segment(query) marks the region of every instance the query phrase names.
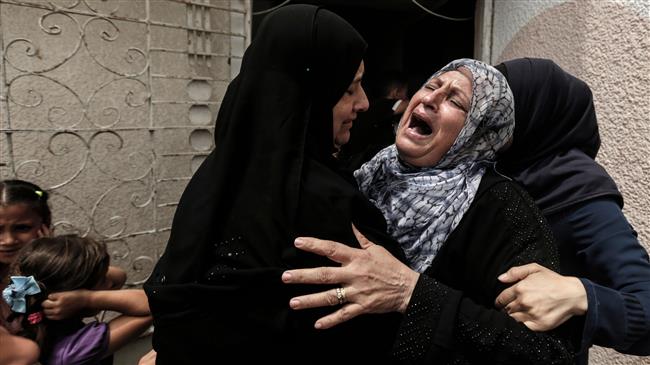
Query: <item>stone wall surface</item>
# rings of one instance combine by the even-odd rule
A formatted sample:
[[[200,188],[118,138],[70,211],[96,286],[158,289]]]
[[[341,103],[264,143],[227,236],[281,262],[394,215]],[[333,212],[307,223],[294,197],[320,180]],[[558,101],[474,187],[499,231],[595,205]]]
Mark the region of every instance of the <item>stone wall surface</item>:
[[[238,72],[244,50],[250,39],[250,0],[0,0],[0,179],[18,178],[35,182],[50,192],[55,233],[75,232],[107,242],[113,264],[121,267],[128,272],[127,286],[139,286],[147,278],[167,241],[174,211],[185,185],[213,146],[214,121],[227,85]]]

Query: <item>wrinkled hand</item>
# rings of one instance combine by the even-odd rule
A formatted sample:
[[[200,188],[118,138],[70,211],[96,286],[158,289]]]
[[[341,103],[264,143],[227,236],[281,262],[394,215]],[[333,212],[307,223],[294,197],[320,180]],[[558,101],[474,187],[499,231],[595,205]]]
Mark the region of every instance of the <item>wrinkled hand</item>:
[[[53,320],[62,320],[79,314],[81,311],[86,309],[89,292],[91,291],[84,289],[53,293],[49,294],[47,299],[42,304],[44,313],[47,318]]]
[[[353,226],[354,233],[362,248],[356,249],[337,242],[305,237],[300,237],[295,240],[295,246],[302,250],[324,256],[343,265],[339,267],[324,267],[286,271],[282,276],[283,283],[293,284],[338,284],[344,291],[346,303],[333,313],[317,320],[314,328],[321,329],[330,328],[365,313],[404,312],[410,300],[411,295],[419,277],[418,273],[412,270],[393,256],[384,248],[369,241]],[[321,292],[292,298],[289,306],[295,310],[339,305],[336,288]]]
[[[517,321],[521,322],[533,331],[547,331],[557,327],[574,315],[581,315],[587,312],[587,299],[585,289],[580,280],[574,277],[563,276],[535,263],[512,268],[497,278],[504,283],[516,283],[500,293],[495,301],[495,305],[506,312]]]

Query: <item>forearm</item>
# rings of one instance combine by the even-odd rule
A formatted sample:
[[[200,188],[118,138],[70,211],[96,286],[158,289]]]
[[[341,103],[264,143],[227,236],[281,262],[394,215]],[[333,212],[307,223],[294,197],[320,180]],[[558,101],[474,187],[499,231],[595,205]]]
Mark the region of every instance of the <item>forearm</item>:
[[[109,310],[132,316],[146,316],[150,314],[148,300],[143,290],[139,289],[125,289],[121,290],[110,290],[90,291],[86,292],[86,306],[88,309],[103,310]]]
[[[426,363],[438,358],[451,355],[486,363],[525,364],[570,364],[573,360],[573,348],[569,341],[550,333],[538,333],[531,331],[502,312],[478,305],[458,291],[450,288],[432,278],[422,275],[414,293],[397,337],[398,341],[395,346],[394,353],[398,358],[415,363]]]
[[[109,322],[110,333],[108,351],[110,355],[135,339],[148,329],[152,322],[152,316],[120,316]]]
[[[650,353],[650,346],[642,346],[641,343],[648,343],[650,335],[650,264],[646,250],[639,242],[634,231],[616,203],[606,199],[597,199],[584,204],[568,214],[566,220],[572,229],[570,238],[576,249],[576,254],[585,264],[584,276],[581,280],[588,292],[589,307],[583,335],[586,347],[593,343],[603,346],[614,348],[620,352],[646,355]]]
[[[583,348],[592,344],[613,348],[622,353],[637,355],[650,355],[650,334],[648,333],[649,321],[642,304],[637,295],[621,292],[596,284],[586,279],[582,279],[589,294],[589,298],[593,303],[593,308],[589,309],[583,335]],[[617,312],[616,316],[612,315]]]

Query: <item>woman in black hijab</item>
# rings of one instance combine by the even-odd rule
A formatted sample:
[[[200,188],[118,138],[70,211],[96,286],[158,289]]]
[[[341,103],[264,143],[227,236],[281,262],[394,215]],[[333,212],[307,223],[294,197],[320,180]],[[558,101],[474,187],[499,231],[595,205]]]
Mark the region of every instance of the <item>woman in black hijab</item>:
[[[551,60],[524,58],[504,62],[496,67],[507,77],[515,98],[516,125],[513,145],[502,157],[497,167],[525,186],[543,212],[552,227],[560,252],[562,277],[536,265],[516,268],[510,271],[504,281],[513,283],[519,279],[524,279],[497,297],[498,304],[506,307],[513,317],[531,323],[533,329],[546,330],[554,327],[572,315],[586,314],[582,340],[583,351],[593,344],[613,348],[624,353],[639,355],[650,355],[650,265],[646,251],[638,242],[636,234],[622,213],[623,199],[612,178],[594,159],[600,147],[600,140],[591,90],[584,82],[567,73]],[[587,364],[586,350],[580,361]]]
[[[351,181],[337,172],[333,138],[343,138],[357,112],[367,108],[367,99],[360,84],[366,42],[348,23],[330,11],[307,5],[294,5],[284,7],[268,15],[244,56],[240,73],[229,85],[218,116],[215,132],[216,147],[190,181],[177,208],[168,245],[145,286],[154,319],[153,347],[158,353],[157,364],[198,363],[202,361],[249,363],[262,360],[269,363],[294,363],[303,362],[328,364],[356,361],[384,363],[400,318],[395,315],[382,315],[355,320],[335,331],[316,331],[312,325],[324,311],[294,312],[286,305],[292,296],[316,290],[311,286],[286,287],[279,277],[288,268],[324,265],[326,259],[298,251],[293,245],[294,237],[307,235],[324,237],[357,246],[350,223],[398,256],[403,257],[396,244],[386,235],[383,217],[358,191]],[[344,101],[353,103],[343,121],[343,130],[334,125],[336,108]]]

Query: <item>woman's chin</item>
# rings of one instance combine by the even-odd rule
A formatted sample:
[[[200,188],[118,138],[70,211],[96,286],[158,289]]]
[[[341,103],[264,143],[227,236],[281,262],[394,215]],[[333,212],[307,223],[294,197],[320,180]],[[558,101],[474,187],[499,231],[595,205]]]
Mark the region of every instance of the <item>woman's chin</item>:
[[[409,165],[416,167],[434,167],[442,157],[436,151],[431,149],[430,146],[423,146],[413,143],[409,140],[398,140],[396,142],[396,146],[398,154],[401,160]]]

